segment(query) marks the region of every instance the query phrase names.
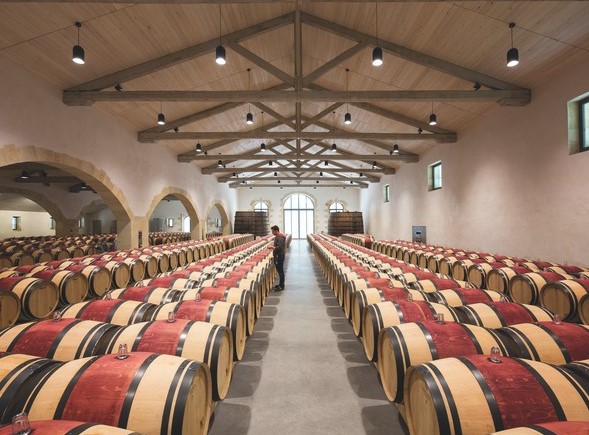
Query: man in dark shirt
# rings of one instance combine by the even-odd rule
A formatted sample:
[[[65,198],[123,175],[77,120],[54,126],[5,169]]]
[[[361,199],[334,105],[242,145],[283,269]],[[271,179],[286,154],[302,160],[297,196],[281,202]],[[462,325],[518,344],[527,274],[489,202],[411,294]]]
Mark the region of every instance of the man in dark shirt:
[[[284,266],[286,246],[286,239],[285,234],[281,233],[278,226],[274,225],[275,226],[271,227],[272,233],[275,237],[274,241],[274,245],[270,247],[273,251],[274,260],[275,264],[279,277],[279,284],[274,287],[274,291],[280,291],[284,290],[285,280]]]

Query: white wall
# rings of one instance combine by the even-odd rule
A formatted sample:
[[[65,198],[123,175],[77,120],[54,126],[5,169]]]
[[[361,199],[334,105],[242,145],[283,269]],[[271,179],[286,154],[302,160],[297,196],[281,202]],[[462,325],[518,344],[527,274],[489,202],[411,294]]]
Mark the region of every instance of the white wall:
[[[458,143],[438,145],[421,157],[419,163],[402,165],[395,175],[383,177],[382,182],[361,193],[361,207],[368,219],[368,229],[378,239],[411,239],[411,225],[427,225],[427,242],[443,245],[589,266],[589,152],[569,155],[567,132],[567,102],[588,91],[589,55],[584,62],[564,68],[544,87],[532,90],[532,103],[523,107],[497,107],[469,129],[458,133]],[[443,189],[427,192],[427,166],[439,160],[443,163]],[[382,189],[388,182],[391,186],[391,203],[383,204]]]
[[[152,215],[149,219],[159,218],[164,219],[164,231],[169,232],[181,232],[183,219],[189,214],[183,204],[178,200],[163,200],[157,205]],[[168,228],[167,224],[168,217],[173,219],[173,226]]]
[[[221,231],[222,227],[217,227],[217,219],[221,219],[221,215],[217,207],[211,207],[211,208],[208,215],[206,219],[206,232]]]
[[[111,227],[116,219],[109,207],[106,207],[102,209],[92,213],[88,213],[83,215],[84,221],[84,228],[83,232],[87,234],[93,234],[93,221],[97,220],[101,221],[101,233],[110,233]]]
[[[55,230],[50,228],[49,222],[51,216],[45,212],[32,212],[22,211],[0,210],[0,241],[7,238],[20,237],[55,235]],[[12,216],[20,216],[20,224],[18,230],[12,230]]]
[[[253,210],[253,203],[260,201],[268,202],[270,206],[269,215],[270,226],[277,224],[282,230],[284,227],[284,221],[282,204],[287,197],[294,193],[305,193],[313,199],[315,206],[315,232],[327,231],[328,217],[329,217],[328,204],[334,201],[343,203],[345,207],[345,211],[359,211],[359,188],[326,188],[308,189],[286,188],[281,190],[278,186],[274,188],[238,188],[238,210],[242,211]],[[234,215],[230,215],[231,222],[234,222]]]

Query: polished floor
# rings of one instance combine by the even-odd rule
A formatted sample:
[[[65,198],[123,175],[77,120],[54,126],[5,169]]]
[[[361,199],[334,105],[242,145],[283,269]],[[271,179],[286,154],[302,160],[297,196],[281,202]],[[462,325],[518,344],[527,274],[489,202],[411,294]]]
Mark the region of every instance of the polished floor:
[[[361,345],[328,286],[305,240],[293,240],[287,254],[286,267],[286,288],[284,292],[271,293],[258,321],[253,335],[248,339],[244,358],[236,365],[228,397],[217,406],[209,433],[213,435],[237,435],[246,434],[265,435],[342,434],[399,435],[408,433],[395,407],[387,400],[379,383],[377,370],[366,359]]]

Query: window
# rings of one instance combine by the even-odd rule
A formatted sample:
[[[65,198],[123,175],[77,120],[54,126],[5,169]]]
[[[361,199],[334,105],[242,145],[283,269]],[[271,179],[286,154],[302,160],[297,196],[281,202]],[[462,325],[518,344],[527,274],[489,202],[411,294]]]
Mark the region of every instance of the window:
[[[268,212],[269,208],[267,203],[263,202],[256,202],[253,207],[254,211],[264,211]]]
[[[49,227],[50,229],[54,229],[55,225],[55,222],[53,217],[50,217],[49,220]]]
[[[589,93],[586,93],[568,102],[567,106],[568,128],[568,140],[569,154],[574,154],[589,150]]]
[[[16,231],[19,230],[20,230],[20,216],[12,216],[11,225],[12,230]]]
[[[589,97],[587,97],[580,101],[579,102],[579,113],[580,147],[580,151],[584,151],[589,150]]]
[[[338,202],[333,202],[329,207],[329,211],[330,213],[339,212],[343,212],[344,210],[344,205]]]
[[[442,162],[436,162],[428,167],[428,182],[429,190],[437,190],[442,188]]]
[[[302,194],[292,194],[284,201],[284,232],[291,234],[293,239],[305,239],[307,235],[314,232],[314,204],[312,200],[309,196]]]
[[[385,184],[383,190],[383,194],[384,202],[390,202],[390,186],[389,184]]]

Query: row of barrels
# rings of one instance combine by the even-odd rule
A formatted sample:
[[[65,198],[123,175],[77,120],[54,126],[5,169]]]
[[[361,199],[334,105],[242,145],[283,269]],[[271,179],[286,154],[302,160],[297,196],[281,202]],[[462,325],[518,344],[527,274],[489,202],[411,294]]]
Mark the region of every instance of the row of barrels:
[[[221,237],[226,250],[227,249],[235,248],[246,243],[248,243],[254,240],[254,234],[245,233],[243,234],[233,234]]]
[[[311,240],[313,250],[335,292],[342,281],[332,267],[343,259],[355,259],[358,268],[354,279],[349,266],[347,285],[352,287],[352,298],[366,301],[366,296],[378,294],[382,299],[378,302],[366,305],[363,312],[373,319],[363,326],[375,340],[375,350],[367,351],[367,356],[375,362],[387,397],[398,405],[408,424],[411,433],[423,434],[442,433],[487,433],[508,428],[557,420],[589,420],[588,402],[589,394],[589,327],[553,320],[551,313],[538,307],[510,303],[501,293],[469,287],[441,289],[451,279],[438,277],[425,280],[411,280],[419,277],[419,272],[393,271],[393,266],[415,267],[404,263],[393,264],[388,258],[317,237]],[[570,426],[571,433],[585,433],[589,424],[580,424]],[[537,393],[536,400],[529,400],[530,388]],[[562,423],[547,423],[547,427],[562,427]],[[550,364],[567,364],[559,369]],[[391,277],[383,271],[396,272]],[[466,304],[484,300],[488,303]],[[366,337],[362,336],[366,350]]]
[[[191,234],[188,232],[149,232],[148,235],[148,240],[150,245],[160,245],[165,244],[182,242],[191,240]]]
[[[337,237],[341,236],[343,234],[353,234],[364,233],[363,217],[362,212],[347,212],[330,212],[328,220],[328,234]]]
[[[424,251],[421,244],[418,249],[394,242],[380,242],[374,247],[382,252],[391,247],[396,248],[396,257],[409,258],[411,263],[420,266],[425,263],[430,271],[442,273],[459,280],[465,280],[477,287],[496,291],[508,294],[514,302],[543,306],[568,321],[579,321],[589,325],[589,269],[570,265],[563,265],[542,261],[533,261],[502,256],[492,257],[485,253],[448,251],[443,254],[434,254]],[[468,259],[463,255],[455,254],[468,254]]]
[[[368,234],[341,234],[340,239],[368,248],[372,248],[372,243],[374,242],[374,238]]]
[[[147,434],[181,433],[202,434],[207,432],[211,413],[211,400],[223,400],[229,387],[235,355],[234,330],[237,336],[248,331],[243,306],[204,298],[213,294],[202,287],[179,290],[168,288],[129,287],[110,291],[103,299],[66,307],[56,319],[12,327],[0,332],[0,351],[13,352],[0,357],[0,373],[12,392],[17,391],[15,399],[0,394],[0,400],[9,405],[1,416],[3,422],[9,422],[11,416],[24,411],[28,413],[34,427],[43,427],[47,418],[70,420],[76,418],[124,428]],[[192,275],[215,269],[217,274],[238,268],[252,270],[263,263],[268,274],[273,272],[265,240],[245,247],[237,252],[228,252],[188,266]],[[37,372],[27,368],[28,380],[16,379],[10,375],[24,367],[23,358],[34,358],[42,368]],[[164,279],[172,287],[183,281],[175,276],[158,276],[146,284],[164,284]],[[193,289],[191,297],[175,302],[178,295],[187,295]],[[17,359],[20,365],[15,369],[8,358]],[[126,346],[130,352],[122,355],[120,349]],[[160,301],[161,305],[136,300]],[[202,296],[195,300],[196,289]],[[257,288],[268,287],[262,282]],[[5,360],[9,367],[3,371]],[[152,394],[159,390],[166,394]],[[127,299],[114,299],[120,295]]]

